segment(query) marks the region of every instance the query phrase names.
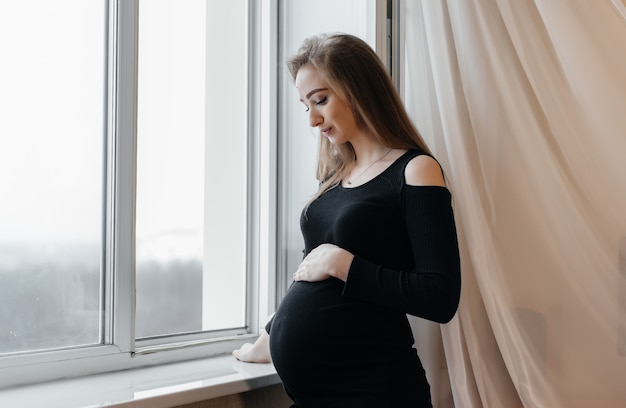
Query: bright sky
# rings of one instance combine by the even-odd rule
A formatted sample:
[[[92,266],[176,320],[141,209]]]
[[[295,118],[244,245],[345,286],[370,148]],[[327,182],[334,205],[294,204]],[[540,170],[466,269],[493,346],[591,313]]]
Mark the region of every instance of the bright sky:
[[[91,240],[99,238],[101,193],[104,54],[104,9],[103,2],[78,0],[58,2],[28,0],[16,2],[3,2],[0,14],[0,53],[2,60],[0,67],[0,189],[2,196],[0,203],[0,241],[45,240]],[[60,16],[77,15],[74,19],[59,24]]]
[[[0,242],[56,242],[99,242],[102,221],[104,92],[105,76],[105,1],[68,0],[53,2],[46,0],[29,0],[16,2],[3,2],[0,11],[0,112]],[[180,245],[200,256],[204,194],[204,179],[205,33],[205,5],[204,1],[180,2],[173,8],[164,0],[141,2],[139,84],[139,143],[137,232],[139,241],[145,240],[147,252],[163,254],[162,245],[154,238],[174,230],[174,240],[199,241],[199,245]],[[156,247],[150,251],[151,241]]]

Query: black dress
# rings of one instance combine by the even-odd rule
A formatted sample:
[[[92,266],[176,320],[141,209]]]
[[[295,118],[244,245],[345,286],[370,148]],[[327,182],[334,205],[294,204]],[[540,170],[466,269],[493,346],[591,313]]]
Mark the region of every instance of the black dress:
[[[293,283],[266,329],[270,334],[270,349],[273,362],[288,394],[295,402],[294,407],[306,408],[431,407],[429,386],[421,363],[413,346],[414,341],[406,313],[443,323],[449,321],[456,313],[460,291],[460,268],[458,246],[450,193],[446,188],[434,186],[409,186],[404,183],[404,170],[409,160],[422,153],[409,150],[379,175],[365,184],[353,188],[333,187],[311,204],[300,218],[306,253],[323,243],[332,243],[355,254],[346,283],[333,278],[318,282],[297,282]]]

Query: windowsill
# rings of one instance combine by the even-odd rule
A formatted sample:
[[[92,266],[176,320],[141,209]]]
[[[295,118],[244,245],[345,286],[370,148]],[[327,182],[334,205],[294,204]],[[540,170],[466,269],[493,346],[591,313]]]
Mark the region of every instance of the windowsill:
[[[176,406],[239,393],[279,383],[280,381],[272,364],[255,364],[239,362],[229,355],[151,367],[57,381],[46,383],[0,390],[0,406],[5,407],[39,408],[44,405],[48,408],[79,408],[112,407],[155,408]]]

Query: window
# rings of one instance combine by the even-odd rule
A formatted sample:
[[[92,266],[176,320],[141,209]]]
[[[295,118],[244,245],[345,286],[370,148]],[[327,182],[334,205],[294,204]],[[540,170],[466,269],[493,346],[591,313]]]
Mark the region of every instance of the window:
[[[95,366],[105,372],[229,352],[256,335],[260,320],[271,311],[272,280],[269,276],[276,244],[271,225],[274,210],[275,170],[269,159],[275,155],[275,138],[270,137],[275,98],[262,84],[275,73],[272,63],[258,51],[270,48],[271,29],[260,21],[274,15],[271,4],[245,0],[214,2],[202,0],[58,0],[30,0],[0,4],[0,50],[4,58],[0,70],[0,187],[3,193],[0,212],[0,387],[92,373]]]
[[[136,338],[245,327],[246,298],[247,102],[247,10],[245,1],[209,2],[202,0],[152,0],[139,2],[137,164],[136,250],[136,277],[137,283]]]
[[[307,125],[289,79],[280,75],[284,60],[306,36],[319,31],[349,31],[373,41],[374,18],[386,4],[379,0],[336,2],[230,0],[222,2],[199,0],[25,0],[0,4],[0,187],[0,377],[0,387],[87,374],[95,370],[113,371],[229,352],[252,338],[278,302],[302,250],[297,222],[301,207],[313,191],[315,138],[298,137]]]
[[[57,2],[29,0],[3,3],[0,7],[0,50],[3,62],[0,66],[0,147],[0,276],[0,355],[98,344],[102,342],[102,322],[103,282],[101,265],[104,173],[103,163],[105,52],[105,4],[101,1],[68,0]]]

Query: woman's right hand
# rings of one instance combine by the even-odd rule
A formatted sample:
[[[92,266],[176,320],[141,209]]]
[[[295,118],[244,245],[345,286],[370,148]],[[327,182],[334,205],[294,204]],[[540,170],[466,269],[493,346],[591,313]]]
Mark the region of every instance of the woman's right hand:
[[[233,351],[232,353],[235,358],[243,362],[258,363],[270,363],[271,359],[269,347],[269,334],[263,330],[259,337],[254,344],[250,343],[246,343],[239,349]]]

